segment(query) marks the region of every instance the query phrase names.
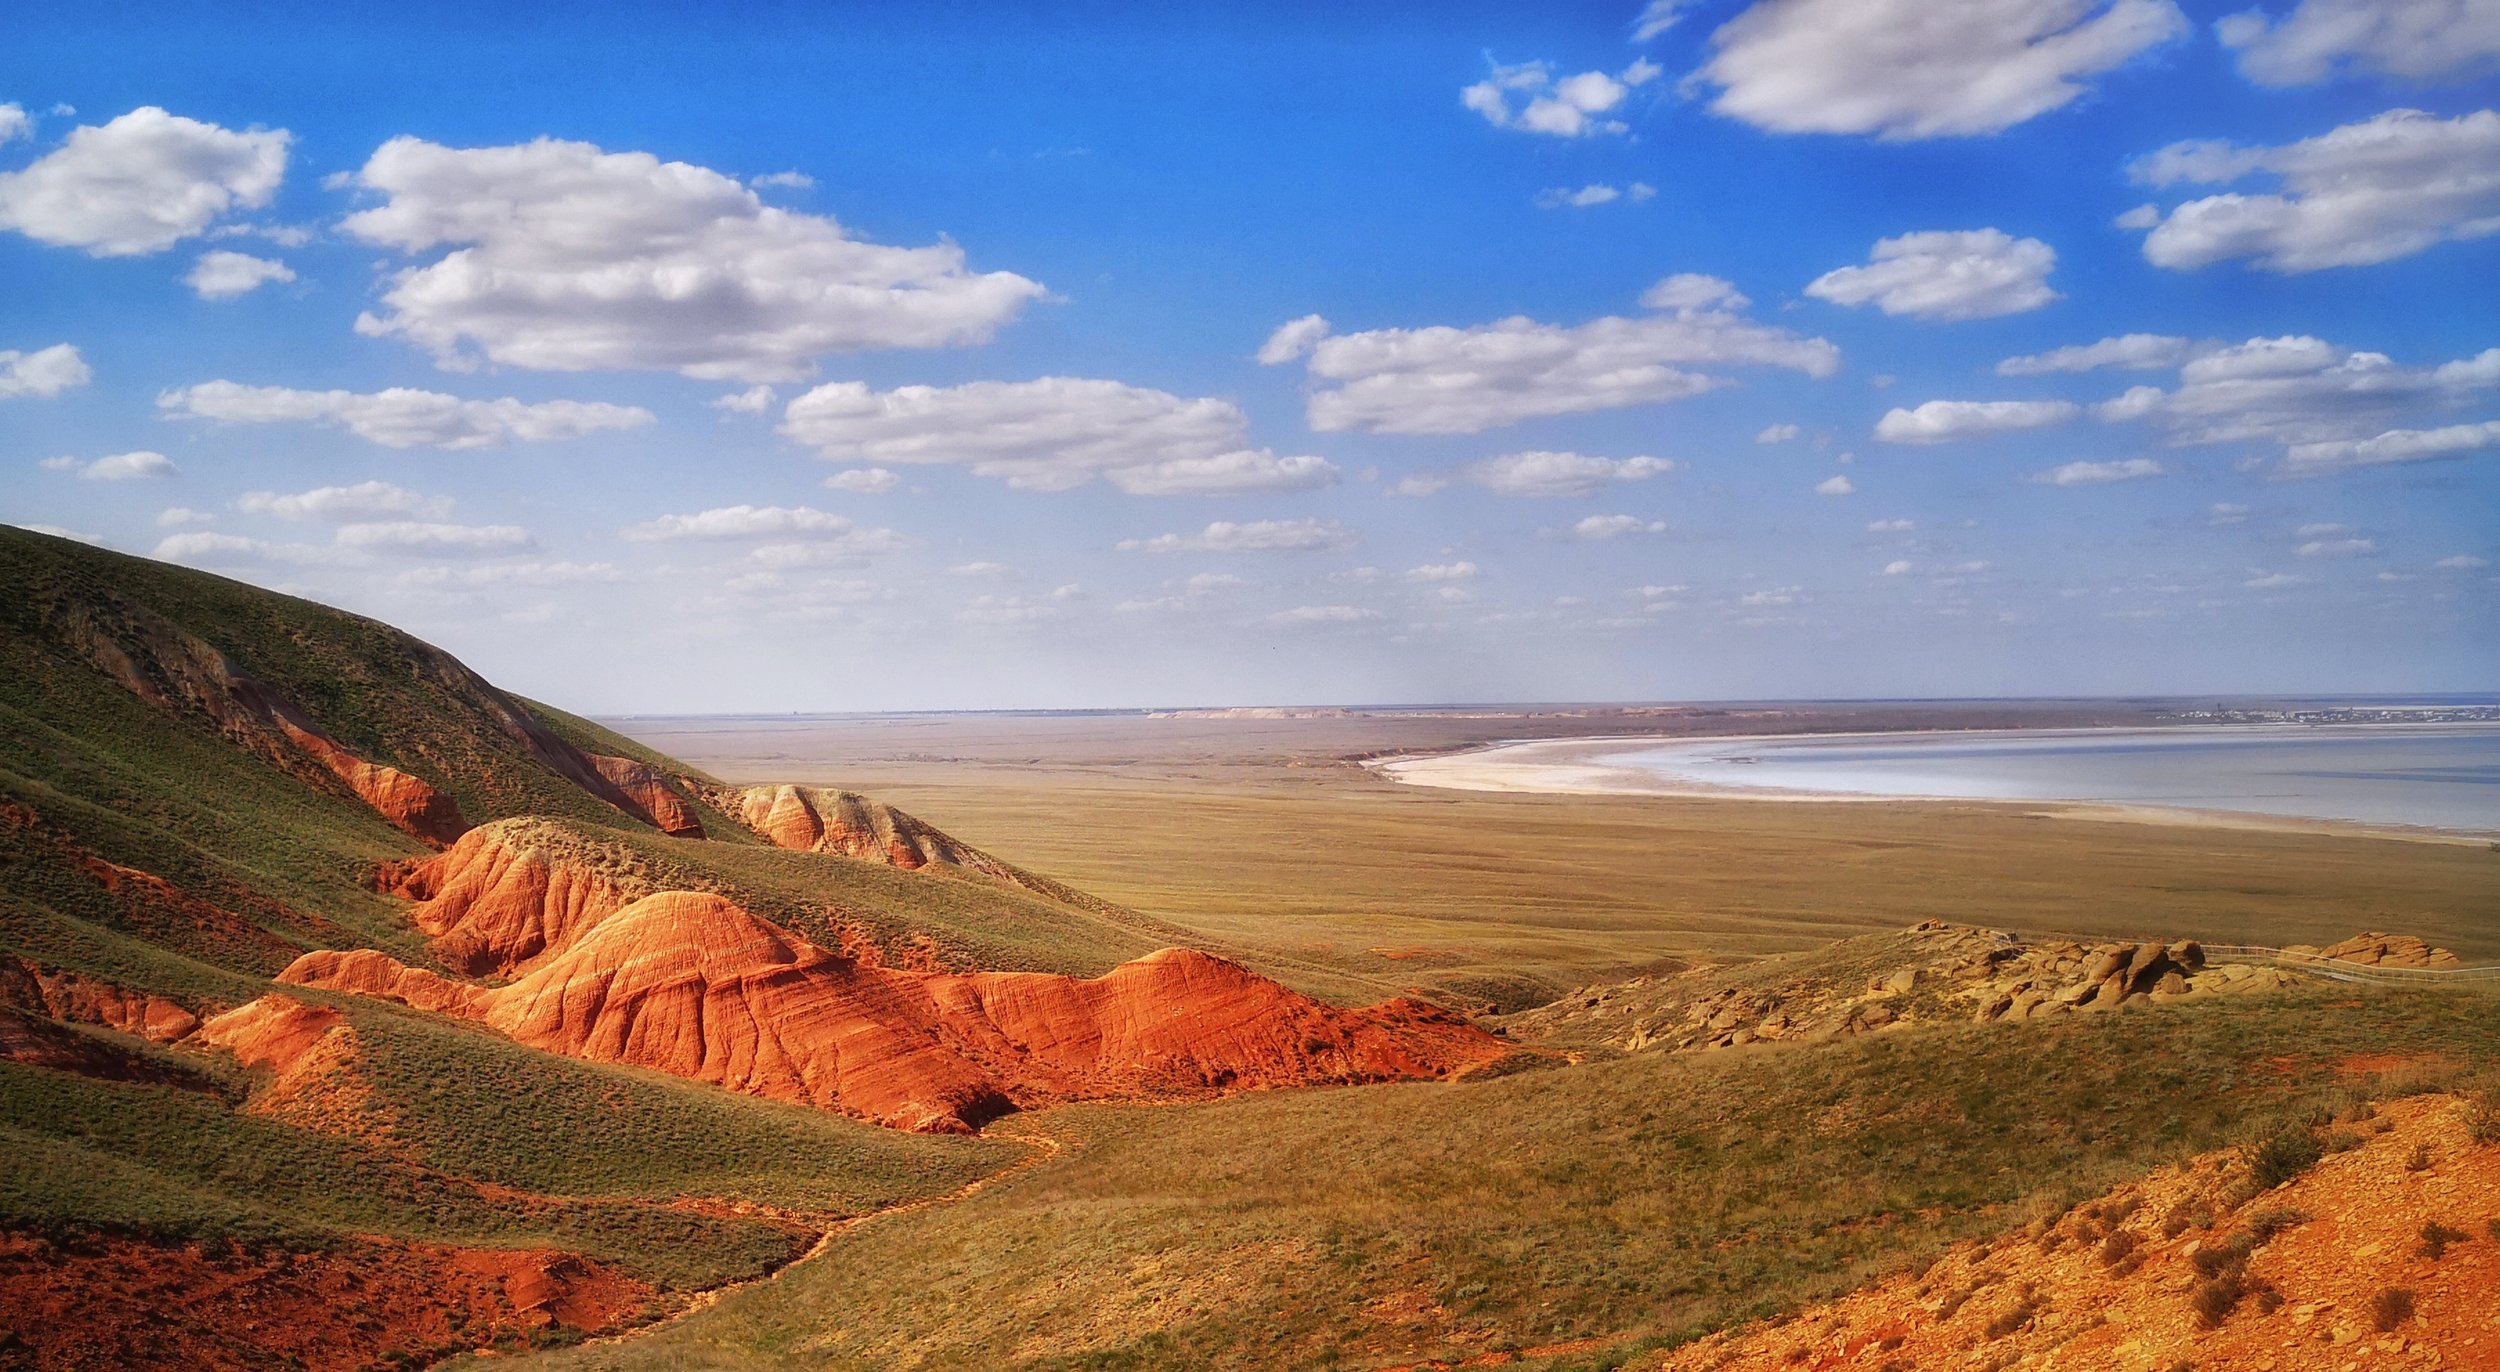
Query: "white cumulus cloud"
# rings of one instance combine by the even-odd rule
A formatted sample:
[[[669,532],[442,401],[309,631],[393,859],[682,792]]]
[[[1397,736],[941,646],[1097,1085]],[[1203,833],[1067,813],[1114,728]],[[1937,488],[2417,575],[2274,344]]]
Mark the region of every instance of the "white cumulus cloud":
[[[1386,617],[1379,610],[1345,605],[1308,605],[1277,612],[1268,616],[1268,622],[1283,626],[1297,626],[1362,623],[1382,620]]]
[[[1994,228],[1965,231],[1925,231],[1878,240],[1867,265],[1844,267],[1826,273],[1805,287],[1806,294],[1851,308],[1872,303],[1888,315],[1948,321],[1990,318],[2036,310],[2062,297],[2045,283],[2056,262],[2055,249],[2038,239],[2013,237]]]
[[[2105,368],[2134,371],[2170,369],[2182,364],[2198,351],[2196,345],[2182,337],[2138,333],[2101,339],[2095,343],[2063,347],[2041,353],[2005,358],[1995,366],[1998,376],[2029,376],[2063,373],[2081,373]]]
[[[821,354],[878,348],[925,348],[985,342],[1045,291],[1039,284],[1009,272],[971,273],[958,246],[891,247],[858,240],[833,219],[768,206],[746,185],[715,171],[638,152],[611,153],[586,143],[540,139],[527,144],[461,149],[401,136],[383,144],[350,181],[385,200],[342,221],[353,236],[415,255],[449,251],[390,276],[379,313],[359,317],[360,333],[407,338],[448,367],[471,366],[477,358],[539,370],[666,370],[705,380],[794,381],[811,376]]]
[[[2464,455],[2487,445],[2484,425],[2426,426],[2419,419],[2467,403],[2478,393],[2500,386],[2500,348],[2433,366],[2408,368],[2382,353],[2351,350],[2308,335],[2253,339],[2192,358],[2180,368],[2177,387],[2138,386],[2095,410],[2104,421],[2146,420],[2175,447],[2267,441],[2286,445],[2286,475],[2316,475],[2361,466]]]
[[[2320,441],[2290,445],[2285,456],[2284,471],[2290,475],[2320,475],[2363,467],[2455,459],[2500,448],[2500,420],[2427,429],[2392,429],[2365,439]]]
[[[759,384],[716,397],[708,403],[711,407],[729,413],[758,415],[768,413],[778,401],[778,393],[771,385]]]
[[[1594,70],[1557,78],[1548,64],[1541,62],[1496,67],[1490,76],[1461,90],[1461,103],[1497,127],[1566,138],[1627,132],[1627,126],[1609,115],[1625,102],[1631,90],[1659,76],[1660,67],[1639,59],[1617,76]]]
[[[2358,537],[2311,539],[2296,548],[2297,555],[2310,558],[2341,559],[2375,555],[2378,550],[2374,540]]]
[[[1898,140],[1994,133],[2067,105],[2090,91],[2090,79],[2188,31],[2187,20],[2169,0],[1761,0],[1718,29],[1711,39],[1714,53],[1694,79],[1719,88],[1711,110],[1777,133],[1864,134]]]
[[[15,102],[0,102],[0,144],[5,144],[23,136],[30,136],[33,123],[22,106]]]
[[[1298,318],[1278,327],[1268,338],[1256,354],[1255,360],[1262,365],[1276,365],[1302,358],[1322,339],[1329,334],[1331,326],[1323,316],[1315,313]]]
[[[1046,376],[1029,382],[978,381],[952,387],[907,386],[880,393],[859,382],[827,383],[790,402],[780,432],[834,460],[921,465],[960,465],[1023,489],[1066,491],[1099,478],[1132,495],[1212,495],[1313,489],[1339,480],[1336,466],[1317,456],[1285,456],[1246,446],[1247,416],[1229,400],[1183,397],[1109,380]]]
[[[1590,515],[1577,522],[1570,531],[1572,537],[1585,541],[1608,541],[1622,538],[1664,534],[1667,527],[1663,521],[1645,520],[1629,514]]]
[[[1601,318],[1572,327],[1515,317],[1479,326],[1387,329],[1300,339],[1315,386],[1307,401],[1307,420],[1317,430],[1428,434],[1473,433],[1534,418],[1672,401],[1730,384],[1716,369],[1734,366],[1779,366],[1820,378],[1837,372],[1840,352],[1830,342],[1755,322],[1742,313],[1750,302],[1725,280],[1685,273],[1663,279],[1641,297],[1648,316]]]
[[[523,561],[460,567],[428,566],[409,569],[399,579],[411,585],[478,587],[501,585],[548,587],[614,582],[622,579],[623,573],[615,565],[604,562],[578,563],[567,561]]]
[[[1607,183],[1593,183],[1577,188],[1552,188],[1539,192],[1533,200],[1538,207],[1548,209],[1571,208],[1588,208],[1623,200],[1638,203],[1654,198],[1657,190],[1646,183],[1634,181],[1621,188]]]
[[[893,472],[879,466],[841,471],[824,479],[823,484],[826,488],[853,494],[884,494],[892,491],[900,485],[901,478]]]
[[[1443,564],[1423,564],[1410,569],[1402,575],[1405,581],[1418,584],[1452,583],[1472,580],[1479,574],[1479,568],[1473,561],[1462,561]]]
[[[2228,260],[2246,260],[2265,270],[2289,274],[2378,263],[2418,254],[2442,243],[2500,234],[2500,113],[2487,109],[2444,120],[2418,110],[2398,109],[2282,146],[2247,146],[2211,140],[2177,143],[2130,164],[2130,175],[2148,186],[2229,185],[2262,175],[2274,179],[2274,191],[2229,191],[2185,202],[2165,214],[2150,206],[2122,224],[2150,229],[2141,249],[2146,260],[2165,268],[2189,270]]]
[[[229,423],[314,423],[339,426],[369,441],[392,448],[427,446],[458,450],[492,447],[510,440],[541,442],[572,440],[597,432],[639,428],[655,421],[647,409],[599,402],[554,401],[531,404],[516,399],[468,400],[441,393],[397,387],[371,394],[340,390],[312,391],[218,380],[167,391],[157,398],[158,407],[171,416]]]
[[[794,564],[820,557],[847,558],[898,550],[912,545],[910,540],[891,529],[859,526],[845,517],[805,506],[794,507],[735,505],[689,514],[672,514],[625,528],[620,534],[628,540],[642,542],[774,539],[782,542],[755,551],[759,559],[771,564]],[[821,549],[820,554],[805,551],[812,544]]]
[[[1557,498],[1585,496],[1615,484],[1645,480],[1676,469],[1675,461],[1647,456],[1613,459],[1570,452],[1537,450],[1506,454],[1469,463],[1460,469],[1458,478],[1502,495],[1527,498]]]
[[[2312,84],[2342,76],[2375,75],[2415,82],[2458,80],[2483,74],[2500,65],[2500,7],[2487,0],[2304,0],[2278,20],[2257,8],[2224,17],[2214,25],[2221,43],[2237,51],[2241,73],[2259,84],[2280,87]]]
[[[1793,441],[1802,435],[1801,426],[1791,423],[1782,423],[1767,426],[1756,435],[1755,441],[1760,444],[1775,444]]]
[[[2033,479],[2043,484],[2059,486],[2098,485],[2160,477],[2167,474],[2166,469],[2157,461],[2145,457],[2119,460],[2069,462],[2040,474]]]
[[[153,106],[134,110],[103,125],[78,127],[54,150],[18,172],[0,173],[0,226],[52,245],[82,248],[95,257],[156,253],[207,230],[216,219],[232,210],[266,205],[283,179],[291,136],[281,129],[237,131],[175,115]]]
[[[48,397],[89,383],[93,374],[74,345],[62,343],[30,352],[12,349],[0,350],[0,400],[28,397]]]
[[[1892,408],[1879,421],[1873,433],[1879,440],[1897,443],[1938,443],[2066,423],[2081,414],[2080,407],[2068,401],[1970,401],[1936,400],[1911,408]]]
[[[1169,533],[1146,539],[1121,540],[1116,550],[1163,554],[1185,552],[1221,553],[1328,550],[1349,547],[1356,541],[1353,533],[1336,521],[1306,518],[1244,522],[1214,521],[1197,534]]]
[[[169,477],[177,474],[178,467],[166,455],[153,451],[139,450],[104,456],[84,462],[72,457],[46,458],[40,465],[49,470],[74,472],[86,479],[117,481]]]
[[[1857,492],[1852,480],[1845,474],[1836,474],[1818,483],[1814,488],[1816,494],[1831,497],[1849,496]]]
[[[319,519],[347,522],[381,521],[396,516],[439,518],[450,513],[453,502],[447,498],[426,496],[384,481],[371,480],[351,485],[326,486],[290,494],[265,491],[248,492],[236,500],[236,507],[244,513],[292,520]]]
[[[225,250],[203,253],[183,280],[201,299],[228,300],[238,298],[266,284],[291,282],[297,279],[296,273],[281,261]]]
[[[337,528],[333,541],[342,548],[412,555],[451,556],[491,555],[527,549],[535,545],[528,530],[514,525],[491,525],[477,526],[403,520],[349,523]]]

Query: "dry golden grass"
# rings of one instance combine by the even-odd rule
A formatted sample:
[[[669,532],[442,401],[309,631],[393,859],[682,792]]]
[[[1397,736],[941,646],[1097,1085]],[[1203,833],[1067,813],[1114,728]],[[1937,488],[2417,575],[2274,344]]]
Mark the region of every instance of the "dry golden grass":
[[[2331,941],[2369,927],[2416,933],[2476,961],[2500,960],[2500,855],[2483,846],[2331,834],[2042,818],[2016,807],[1930,803],[1817,805],[1630,797],[1497,795],[1401,787],[1340,759],[1398,746],[1439,747],[1527,731],[1518,722],[1192,721],[1116,718],[929,716],[851,721],[635,722],[626,726],[657,746],[733,780],[803,780],[867,790],[1009,860],[1203,934],[1302,988],[1343,999],[1414,986],[1533,999],[1677,958],[1759,955],[1936,918],[2018,931],[2276,944]]]

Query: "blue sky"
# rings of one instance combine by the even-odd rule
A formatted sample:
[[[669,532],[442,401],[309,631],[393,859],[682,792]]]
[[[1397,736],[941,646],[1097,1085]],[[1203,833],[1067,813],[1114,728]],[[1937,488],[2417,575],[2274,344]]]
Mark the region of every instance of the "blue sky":
[[[1618,5],[859,7],[240,7],[20,15],[0,78],[0,517],[335,602],[410,627],[517,689],[600,712],[1309,702],[2490,689],[2500,506],[2500,5],[2487,0],[2277,0],[2260,10],[2153,0],[1636,0]]]

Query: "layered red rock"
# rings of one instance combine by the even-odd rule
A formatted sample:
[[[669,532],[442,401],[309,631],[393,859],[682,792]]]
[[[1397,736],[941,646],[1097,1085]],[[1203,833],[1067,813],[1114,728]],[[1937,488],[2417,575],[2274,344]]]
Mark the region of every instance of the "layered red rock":
[[[705,838],[705,832],[691,804],[659,770],[635,759],[599,754],[583,754],[593,771],[614,788],[627,804],[621,806],[672,837]]]
[[[396,1147],[398,1115],[373,1088],[364,1064],[362,1044],[351,1022],[338,1010],[271,993],[203,1023],[193,1043],[227,1051],[239,1061],[267,1074],[244,1107],[247,1113],[381,1147]]]
[[[802,785],[773,785],[748,788],[734,797],[734,813],[751,829],[779,847],[879,861],[908,871],[935,864],[972,870],[1012,880],[1015,876],[1004,864],[893,807],[855,793]]]
[[[392,888],[417,902],[407,912],[417,927],[432,937],[431,950],[446,965],[472,977],[509,975],[552,949],[561,948],[632,899],[622,882],[558,851],[570,836],[536,821],[513,820],[472,829],[447,851],[401,872]]]
[[[110,617],[89,606],[73,605],[61,614],[66,639],[92,663],[150,706],[169,713],[199,710],[225,735],[291,775],[309,776],[313,766],[329,774],[394,826],[429,844],[447,844],[468,827],[454,800],[410,773],[362,758],[325,732],[298,706],[236,666],[223,652],[159,617],[128,609]]]
[[[0,1311],[8,1312],[0,1364],[44,1369],[165,1367],[221,1372],[282,1366],[326,1372],[390,1365],[412,1355],[418,1363],[555,1328],[594,1332],[630,1320],[650,1306],[653,1289],[580,1255],[550,1249],[492,1250],[354,1237],[313,1252],[219,1241],[183,1243],[94,1232],[60,1240],[24,1230],[0,1229]]]
[[[807,943],[716,896],[672,891],[634,902],[504,988],[472,988],[368,952],[308,954],[280,976],[283,982],[377,995],[480,1021],[527,1045],[579,1058],[647,1067],[759,1096],[837,1110],[914,1130],[966,1130],[1017,1107],[1084,1097],[1176,1098],[1266,1087],[1446,1076],[1503,1054],[1501,1042],[1438,1008],[1398,1000],[1358,1011],[1330,1008],[1218,958],[1169,948],[1090,980],[1034,973],[938,973],[867,965]]]
[[[51,968],[24,959],[0,956],[0,1004],[63,1021],[101,1026],[163,1044],[177,1042],[193,1032],[201,1022],[191,1010],[169,998],[124,987],[113,982]]]

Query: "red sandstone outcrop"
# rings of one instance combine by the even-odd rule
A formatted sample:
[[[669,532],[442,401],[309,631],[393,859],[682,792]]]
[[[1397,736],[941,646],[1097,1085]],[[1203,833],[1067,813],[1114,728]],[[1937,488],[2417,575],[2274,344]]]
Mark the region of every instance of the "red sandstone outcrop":
[[[199,1042],[226,1050],[245,1065],[282,1073],[302,1059],[319,1039],[345,1023],[345,1017],[336,1010],[274,993],[212,1018],[200,1027]]]
[[[467,827],[455,802],[415,776],[357,756],[326,733],[292,702],[236,667],[225,654],[162,618],[127,607],[110,616],[76,603],[62,610],[59,626],[66,641],[96,667],[150,706],[173,715],[195,710],[205,715],[225,736],[288,773],[310,779],[314,766],[334,777],[397,828],[436,846],[450,841]]]
[[[2366,932],[2324,948],[2295,945],[2283,949],[2288,956],[2336,960],[2360,965],[2415,969],[2446,970],[2461,966],[2460,959],[2450,950],[2431,947],[2418,937]]]
[[[648,889],[629,889],[623,876],[611,876],[573,854],[580,842],[558,827],[531,820],[509,820],[472,829],[446,851],[399,872],[391,888],[417,902],[407,912],[415,925],[432,937],[431,949],[444,964],[472,977],[509,975],[550,950],[559,949]]]
[[[0,955],[0,1004],[61,1021],[96,1025],[139,1036],[160,1044],[179,1041],[193,1032],[201,1022],[191,1011],[173,1000],[75,973],[48,968],[25,959]]]
[[[553,1250],[487,1250],[357,1236],[311,1252],[229,1242],[159,1242],[125,1235],[85,1234],[66,1239],[0,1228],[0,1311],[8,1312],[0,1364],[50,1369],[159,1367],[224,1372],[280,1366],[326,1372],[420,1363],[559,1326],[580,1332],[612,1327],[648,1309],[654,1290],[580,1255]]]
[[[398,1113],[373,1090],[364,1062],[362,1045],[354,1027],[339,1011],[274,993],[207,1020],[191,1042],[225,1050],[246,1065],[264,1070],[269,1079],[255,1090],[244,1108],[247,1113],[385,1148],[397,1147]]]
[[[239,668],[226,654],[160,616],[131,606],[68,600],[50,608],[52,629],[66,645],[147,704],[168,714],[203,714],[225,737],[293,775],[312,780],[323,774],[333,777],[397,828],[439,848],[469,828],[454,800],[414,774],[360,757],[324,730],[299,705]],[[548,769],[605,803],[672,836],[704,837],[693,808],[668,777],[634,759],[586,753],[566,742],[518,704],[441,650],[407,638],[407,671],[478,725],[503,736]]]
[[[884,862],[907,871],[935,864],[976,871],[1009,880],[1016,878],[1006,865],[895,808],[856,793],[799,785],[756,786],[731,795],[728,808],[747,826],[777,846]]]
[[[938,973],[867,965],[804,942],[717,896],[675,891],[647,897],[611,915],[505,988],[468,987],[369,951],[308,953],[279,977],[282,982],[376,995],[480,1021],[531,1047],[581,1058],[647,1067],[765,1097],[844,1111],[895,1127],[926,1131],[967,1130],[1020,1106],[1078,1098],[1199,1096],[1274,1086],[1446,1076],[1503,1054],[1501,1042],[1438,1008],[1399,1000],[1357,1011],[1329,1008],[1221,959],[1168,948],[1090,980],[1035,973]]]
[[[594,754],[583,754],[592,769],[630,803],[622,807],[637,813],[654,827],[673,837],[703,838],[706,834],[690,803],[661,772],[642,762],[624,757]]]

